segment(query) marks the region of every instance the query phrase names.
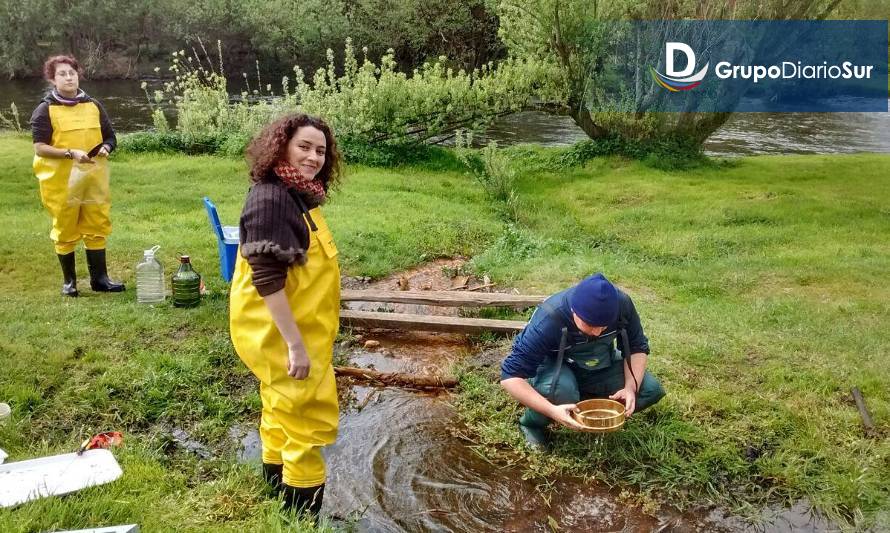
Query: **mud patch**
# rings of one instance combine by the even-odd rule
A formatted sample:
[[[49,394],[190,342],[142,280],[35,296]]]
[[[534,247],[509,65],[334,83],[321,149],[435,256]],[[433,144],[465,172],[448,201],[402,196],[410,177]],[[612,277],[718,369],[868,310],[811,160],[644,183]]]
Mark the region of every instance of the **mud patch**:
[[[236,458],[241,463],[261,461],[262,453],[262,444],[256,424],[243,423],[229,428],[227,434],[229,442],[234,445]]]
[[[459,258],[440,259],[421,265],[410,270],[394,274],[372,282],[364,278],[342,278],[341,283],[344,288],[360,290],[365,289],[397,291],[436,291],[459,290],[494,292],[507,291],[495,287],[487,277],[479,278],[465,271],[466,258]],[[375,311],[444,316],[457,316],[460,310],[455,307],[369,302],[345,302],[344,304],[348,309],[362,311]]]
[[[468,276],[468,283],[479,281],[463,272],[467,259],[462,257],[455,258],[444,258],[429,262],[403,272],[398,272],[370,283],[368,288],[383,290],[449,290],[454,288],[455,278],[461,275]]]
[[[465,335],[442,333],[394,331],[379,332],[375,331],[364,335],[364,339],[378,341],[380,346],[372,351],[357,347],[347,354],[351,365],[386,372],[399,372],[430,376],[444,376],[453,364],[467,356],[470,345]]]
[[[193,454],[202,459],[210,459],[213,457],[213,453],[202,443],[192,438],[188,432],[180,428],[173,428],[171,432],[171,437],[172,441],[176,446],[185,451]]]

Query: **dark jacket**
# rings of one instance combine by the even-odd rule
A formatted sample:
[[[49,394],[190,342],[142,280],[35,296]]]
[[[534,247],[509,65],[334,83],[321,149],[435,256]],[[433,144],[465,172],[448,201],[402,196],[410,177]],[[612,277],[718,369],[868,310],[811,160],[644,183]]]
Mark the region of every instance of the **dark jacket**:
[[[549,357],[556,357],[559,349],[562,327],[568,328],[567,347],[577,344],[587,343],[593,339],[580,331],[574,323],[570,304],[573,287],[550,296],[546,301],[555,310],[552,314],[538,307],[523,331],[515,338],[511,352],[502,363],[501,372],[501,380],[515,377],[530,378],[536,375],[538,367]],[[618,293],[619,307],[619,316],[615,324],[609,325],[602,335],[608,335],[623,326],[627,332],[631,353],[650,353],[648,340],[643,331],[639,316],[631,299],[627,294],[619,289]]]
[[[51,90],[43,99],[32,114],[30,121],[32,132],[32,139],[34,143],[43,143],[51,145],[52,141],[53,130],[49,114],[49,107],[55,105],[66,105],[55,98]],[[79,90],[76,98],[79,103],[93,102],[99,110],[101,131],[104,144],[109,145],[109,152],[113,151],[117,144],[116,136],[111,122],[105,109],[98,101],[86,94],[83,90]],[[86,150],[93,148],[88,146]]]
[[[240,253],[250,264],[252,271],[252,282],[261,296],[267,296],[284,288],[288,269],[293,265],[305,264],[307,251],[309,246],[310,230],[303,216],[303,209],[313,209],[317,204],[284,185],[280,180],[268,180],[254,185],[248,193],[240,220]]]

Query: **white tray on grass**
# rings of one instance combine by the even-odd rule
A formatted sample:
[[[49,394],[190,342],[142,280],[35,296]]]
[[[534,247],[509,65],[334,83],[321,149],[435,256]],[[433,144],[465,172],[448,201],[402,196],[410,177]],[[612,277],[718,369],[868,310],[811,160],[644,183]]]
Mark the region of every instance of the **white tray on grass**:
[[[86,488],[111,482],[122,475],[122,470],[111,452],[105,449],[86,450],[82,455],[72,453],[15,462],[0,465],[0,507],[12,507],[36,499],[48,496],[66,494]]]

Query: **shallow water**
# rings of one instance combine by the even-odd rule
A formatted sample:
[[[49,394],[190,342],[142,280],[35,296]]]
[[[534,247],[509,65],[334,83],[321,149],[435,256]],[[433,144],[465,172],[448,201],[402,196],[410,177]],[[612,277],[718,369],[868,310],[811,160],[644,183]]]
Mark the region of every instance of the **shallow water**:
[[[761,526],[755,526],[722,510],[704,509],[681,513],[665,505],[652,516],[623,501],[616,492],[596,483],[568,477],[552,480],[546,489],[529,480],[523,480],[520,467],[491,463],[475,451],[472,443],[461,436],[466,433],[451,405],[449,394],[425,394],[390,388],[382,389],[353,385],[354,402],[342,409],[338,441],[324,450],[328,466],[324,513],[335,518],[354,521],[359,531],[519,531],[550,532],[553,526],[565,531],[835,531],[828,522],[814,516],[805,501],[788,510],[765,509]],[[397,372],[442,372],[441,367],[430,364],[431,358],[455,350],[455,336],[436,334],[405,334],[390,338],[379,333],[370,337],[381,342],[381,349],[373,352],[358,349],[351,355],[351,364]],[[233,432],[232,437],[242,442],[238,457],[243,461],[259,461],[260,447],[255,428],[245,433]],[[417,345],[426,345],[421,357],[414,359]],[[606,446],[595,438],[592,445]]]

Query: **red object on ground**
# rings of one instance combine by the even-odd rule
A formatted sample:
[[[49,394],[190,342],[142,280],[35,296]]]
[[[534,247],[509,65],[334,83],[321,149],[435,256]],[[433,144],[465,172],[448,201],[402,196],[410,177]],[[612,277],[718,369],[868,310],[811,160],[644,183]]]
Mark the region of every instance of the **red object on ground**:
[[[99,448],[105,449],[122,444],[123,436],[120,432],[112,431],[114,432],[106,432],[98,434],[87,440],[86,439],[77,452],[78,456],[87,450]]]

